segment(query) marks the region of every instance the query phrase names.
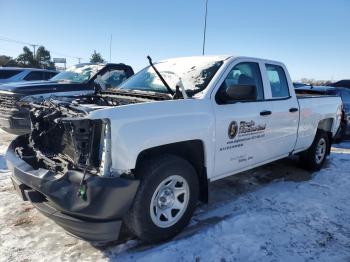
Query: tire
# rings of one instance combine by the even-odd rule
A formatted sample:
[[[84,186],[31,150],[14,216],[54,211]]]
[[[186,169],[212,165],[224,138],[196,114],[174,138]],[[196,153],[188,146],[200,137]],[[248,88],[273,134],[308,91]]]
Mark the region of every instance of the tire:
[[[334,141],[337,143],[341,143],[344,140],[345,136],[346,125],[342,122],[340,125],[338,132],[336,133]]]
[[[179,157],[172,155],[164,155],[144,162],[136,169],[136,175],[141,181],[132,205],[124,220],[124,223],[130,231],[134,233],[137,237],[146,242],[154,243],[168,240],[176,235],[187,225],[191,218],[198,202],[199,186],[198,177],[194,168],[189,162]]]
[[[326,159],[327,153],[329,146],[329,139],[326,133],[322,131],[318,131],[316,134],[315,138],[310,148],[301,154],[301,159],[303,166],[307,169],[311,171],[316,171],[321,169]]]

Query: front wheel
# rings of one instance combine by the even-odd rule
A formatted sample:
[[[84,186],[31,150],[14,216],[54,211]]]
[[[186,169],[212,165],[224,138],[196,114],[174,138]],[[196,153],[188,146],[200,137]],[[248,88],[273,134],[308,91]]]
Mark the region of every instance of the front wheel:
[[[304,166],[308,169],[312,171],[315,171],[320,170],[324,163],[326,159],[327,153],[329,146],[329,141],[328,137],[326,133],[322,131],[318,131],[313,142],[313,143],[310,148],[301,154],[301,160]]]
[[[132,206],[124,220],[127,227],[138,237],[144,241],[149,242],[157,242],[166,240],[171,238],[180,232],[189,222],[195,209],[198,198],[199,186],[196,172],[192,165],[187,161],[174,155],[166,155],[144,162],[136,172],[141,181]]]
[[[336,143],[341,143],[342,141],[345,137],[346,123],[345,125],[342,121],[340,125],[340,126],[337,133],[336,132],[335,138],[336,139],[334,139]]]

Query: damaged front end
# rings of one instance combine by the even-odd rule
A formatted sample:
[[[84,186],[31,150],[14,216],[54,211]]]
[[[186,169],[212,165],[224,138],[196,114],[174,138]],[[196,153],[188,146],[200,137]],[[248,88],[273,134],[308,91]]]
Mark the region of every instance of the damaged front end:
[[[63,174],[70,170],[75,170],[87,172],[94,174],[103,174],[103,168],[101,168],[101,161],[102,153],[105,149],[105,139],[110,139],[108,120],[91,120],[84,117],[86,112],[75,112],[63,105],[59,106],[50,104],[50,102],[34,106],[30,113],[32,124],[32,131],[28,138],[28,144],[23,144],[16,148],[16,151],[20,157],[25,157],[27,162],[37,168],[45,168]]]
[[[108,119],[89,119],[88,115],[90,111],[107,105],[94,103],[94,106],[84,106],[80,103],[48,101],[33,104],[30,113],[32,124],[32,130],[30,134],[17,137],[9,147],[6,156],[9,168],[12,169],[12,180],[16,190],[23,199],[31,201],[34,206],[45,215],[52,219],[72,235],[91,241],[97,241],[106,242],[116,240],[122,223],[122,219],[128,210],[136,193],[139,184],[138,180],[130,176],[114,176],[109,172],[111,163],[110,148],[110,124]],[[85,105],[91,103],[91,98],[85,101]]]

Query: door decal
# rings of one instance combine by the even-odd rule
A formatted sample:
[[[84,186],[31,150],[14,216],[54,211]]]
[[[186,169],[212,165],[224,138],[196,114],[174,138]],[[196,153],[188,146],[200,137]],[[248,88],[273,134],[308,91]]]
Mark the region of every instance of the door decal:
[[[238,128],[238,125],[236,121],[232,121],[229,125],[228,130],[228,136],[230,140],[226,142],[225,146],[221,147],[220,151],[230,150],[236,148],[244,146],[244,142],[261,138],[265,136],[266,123],[256,125],[256,123],[252,120],[250,121],[241,121]]]

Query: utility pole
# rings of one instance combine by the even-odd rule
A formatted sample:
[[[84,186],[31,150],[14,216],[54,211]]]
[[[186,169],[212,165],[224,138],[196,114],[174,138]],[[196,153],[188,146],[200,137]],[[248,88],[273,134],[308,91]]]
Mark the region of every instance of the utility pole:
[[[81,63],[81,59],[83,58],[77,57],[78,61],[78,65],[79,64]]]
[[[203,40],[203,44],[202,55],[206,54],[205,53],[205,49],[206,35],[207,19],[207,14],[208,0],[206,0],[205,11],[204,27]]]
[[[109,52],[110,50],[109,55],[109,61],[111,64],[111,60],[112,46],[112,35],[111,33],[110,40],[110,47],[109,45],[110,49]]]
[[[33,44],[29,45],[32,46],[34,51],[33,54],[34,58],[35,57],[36,51],[36,47],[39,45]]]

